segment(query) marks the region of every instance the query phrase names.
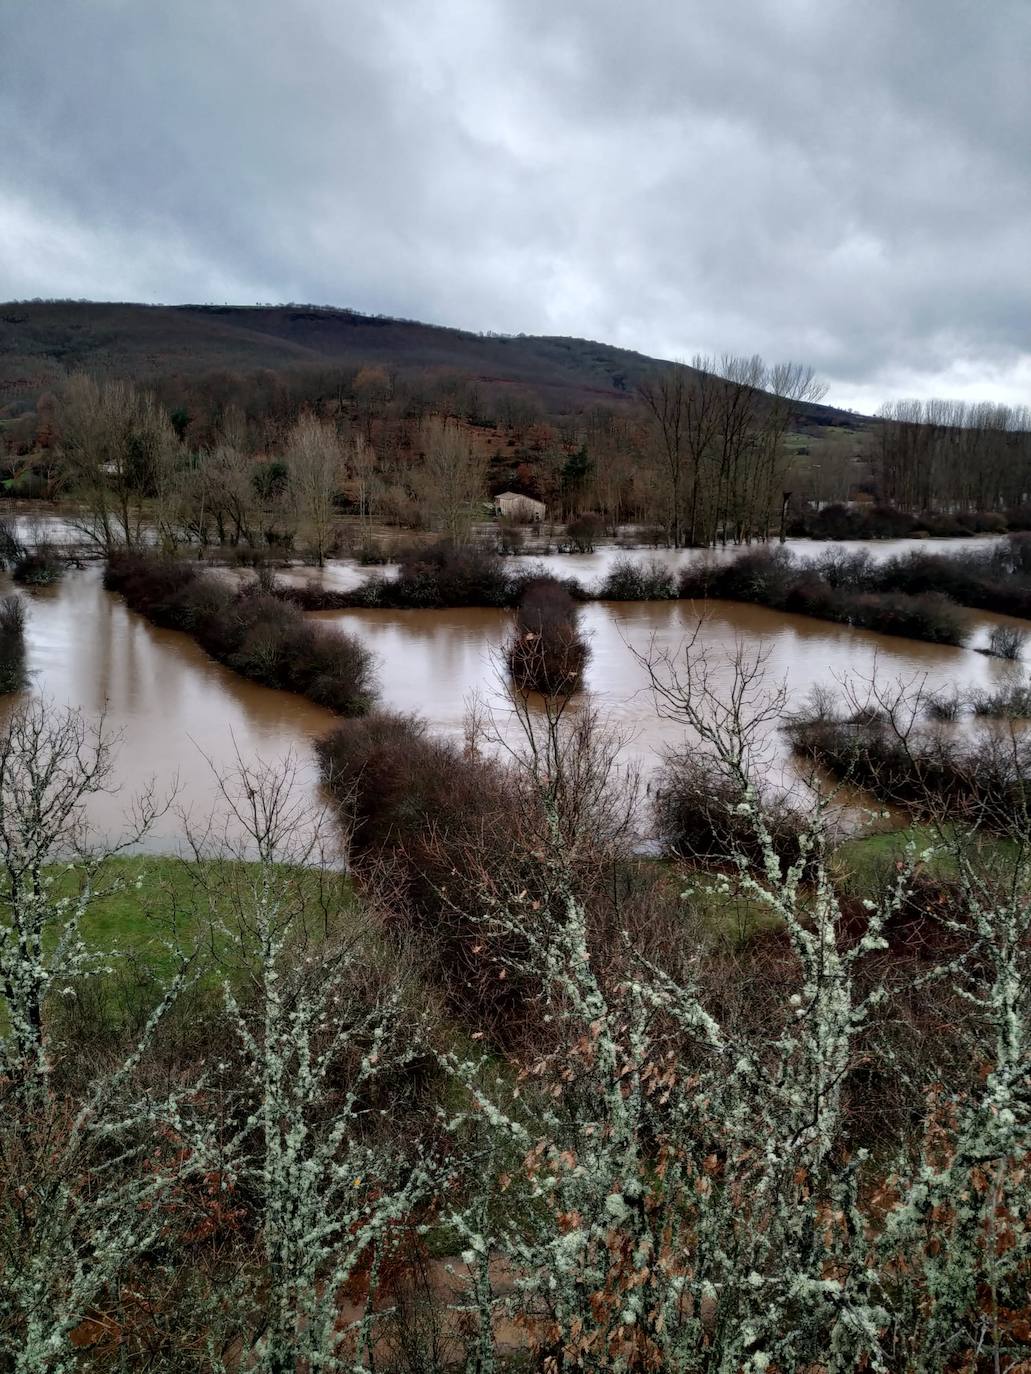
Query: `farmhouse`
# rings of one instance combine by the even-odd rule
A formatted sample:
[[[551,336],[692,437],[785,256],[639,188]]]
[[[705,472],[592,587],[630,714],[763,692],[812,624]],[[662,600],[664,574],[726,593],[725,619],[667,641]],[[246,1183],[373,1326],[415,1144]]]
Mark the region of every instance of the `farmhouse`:
[[[547,507],[543,502],[520,493],[507,491],[494,496],[494,509],[496,514],[502,517],[525,523],[540,523],[545,519]]]

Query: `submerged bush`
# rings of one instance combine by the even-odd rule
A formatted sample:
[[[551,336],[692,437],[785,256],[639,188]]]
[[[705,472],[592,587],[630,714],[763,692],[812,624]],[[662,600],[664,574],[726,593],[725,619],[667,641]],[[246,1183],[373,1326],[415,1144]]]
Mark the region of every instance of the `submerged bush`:
[[[984,718],[1031,718],[1031,683],[1026,681],[1005,686],[993,692],[983,690],[974,692],[971,697],[971,707],[976,716]]]
[[[60,580],[65,570],[64,563],[49,545],[41,544],[32,549],[26,550],[14,561],[12,568],[13,580],[24,585],[50,585]]]
[[[512,603],[512,582],[502,560],[495,551],[475,545],[456,545],[444,539],[431,544],[410,547],[399,554],[399,571],[395,580],[384,582],[382,604],[401,608],[483,606],[506,606]]]
[[[928,693],[924,703],[925,712],[930,719],[942,722],[952,722],[958,720],[963,712],[964,701],[961,695],[954,689],[950,691],[944,690]]]
[[[997,625],[992,628],[989,638],[989,651],[992,655],[1013,661],[1021,658],[1027,639],[1027,633],[1012,626]]]
[[[26,618],[24,602],[17,596],[11,595],[0,599],[0,693],[7,693],[18,690],[25,684],[25,656],[24,633]]]
[[[637,560],[622,556],[616,559],[598,586],[596,594],[600,600],[635,601],[670,599],[676,596],[676,587],[673,573],[656,558]]]
[[[298,693],[343,715],[362,715],[370,709],[376,694],[373,656],[355,637],[307,622],[297,608],[281,598],[257,588],[237,592],[190,565],[168,559],[123,556],[109,560],[104,586],[122,593],[130,607],[160,625],[187,631],[215,658],[248,677],[269,686]]]
[[[568,696],[580,687],[590,651],[579,630],[577,606],[566,587],[554,579],[542,578],[527,582],[517,611],[515,632],[508,651],[509,666],[516,684],[522,691],[535,691],[551,696]]]
[[[874,796],[924,815],[946,815],[997,830],[1006,830],[1031,800],[1031,751],[1025,742],[1006,742],[985,731],[974,744],[941,732],[897,729],[886,712],[860,712],[848,717],[823,714],[796,717],[786,728],[792,750],[847,784],[870,791]]]
[[[914,594],[884,589],[889,580],[867,555],[837,551],[811,563],[797,561],[787,548],[755,548],[726,563],[705,562],[684,568],[680,578],[680,596],[694,598],[714,597],[755,603],[775,609],[827,619],[886,634],[911,637],[937,643],[962,645],[967,630],[958,608],[937,590]]]

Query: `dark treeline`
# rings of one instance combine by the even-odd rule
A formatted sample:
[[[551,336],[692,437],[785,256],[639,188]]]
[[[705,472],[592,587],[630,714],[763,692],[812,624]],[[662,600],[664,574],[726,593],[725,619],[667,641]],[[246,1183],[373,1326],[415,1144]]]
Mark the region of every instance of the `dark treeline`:
[[[544,502],[551,520],[569,526],[577,548],[630,523],[675,546],[765,542],[792,532],[831,537],[1014,529],[1028,525],[1028,414],[1003,407],[896,403],[874,420],[821,408],[822,386],[802,363],[768,364],[758,357],[698,356],[687,365],[661,366],[595,404],[585,397],[550,410],[545,392],[432,367],[423,372],[377,364],[156,379],[146,391],[125,380],[73,374],[2,431],[8,453],[5,494],[79,502],[103,551],[135,543],[142,523],[158,527],[165,543],[272,546],[321,559],[342,550],[338,518],[346,513],[362,520],[366,543],[373,525],[467,536],[470,525],[485,518],[487,496],[507,489]]]
[[[884,501],[904,511],[999,512],[1026,506],[1031,488],[1031,412],[1025,407],[930,400],[894,402],[882,408],[876,432],[876,465],[879,493]]]
[[[890,506],[862,504],[847,506],[839,501],[818,508],[810,507],[797,513],[788,521],[787,532],[790,537],[809,537],[822,540],[891,539],[928,536],[938,538],[968,537],[981,534],[1000,534],[1010,531],[1025,531],[1031,528],[1031,507],[1024,505],[999,511],[924,511],[917,513]]]
[[[260,582],[239,592],[192,564],[177,560],[125,555],[109,560],[105,575],[105,587],[123,594],[128,605],[158,625],[190,632],[213,657],[247,677],[266,685],[298,693],[343,715],[360,715],[369,710],[377,693],[372,655],[352,636],[307,623],[296,608],[263,590]]]

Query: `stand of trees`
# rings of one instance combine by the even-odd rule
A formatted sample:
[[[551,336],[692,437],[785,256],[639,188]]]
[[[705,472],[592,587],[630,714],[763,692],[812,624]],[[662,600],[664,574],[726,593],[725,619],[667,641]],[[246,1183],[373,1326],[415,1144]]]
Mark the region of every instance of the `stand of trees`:
[[[35,447],[15,462],[10,491],[65,496],[78,504],[83,535],[104,553],[149,542],[291,550],[319,564],[341,548],[341,514],[357,516],[357,541],[373,554],[373,525],[432,530],[458,544],[468,541],[489,493],[508,487],[544,501],[551,521],[578,529],[587,521],[614,536],[619,525],[634,524],[653,543],[703,546],[771,540],[791,532],[833,537],[836,530],[871,536],[924,528],[933,533],[1025,526],[1031,492],[1031,419],[1026,408],[930,402],[887,405],[876,420],[828,427],[807,409],[825,394],[811,367],[750,357],[695,355],[690,365],[670,364],[643,380],[624,400],[548,416],[512,391],[483,387],[457,374],[405,379],[378,368],[257,377],[252,387],[213,377],[203,395],[173,398],[168,382],[146,392],[124,381],[77,375],[39,403]],[[845,502],[861,486],[872,506],[820,510],[828,495]]]
[[[642,385],[639,393],[650,419],[651,450],[665,496],[665,519],[674,547],[769,539],[788,500],[783,486],[789,464],[783,441],[799,403],[819,402],[826,390],[809,367],[793,363],[769,366],[757,355],[748,358],[725,355],[718,359],[696,355],[689,366],[673,365]]]
[[[943,510],[965,512],[1004,511],[1027,505],[1031,496],[1031,410],[1025,407],[930,400],[893,402],[881,408],[876,434],[876,470],[880,493],[887,502],[908,512]]]

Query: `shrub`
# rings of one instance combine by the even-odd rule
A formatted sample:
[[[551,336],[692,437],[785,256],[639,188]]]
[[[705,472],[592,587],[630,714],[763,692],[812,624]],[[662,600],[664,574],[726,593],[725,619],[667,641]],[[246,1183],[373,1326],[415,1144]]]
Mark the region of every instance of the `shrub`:
[[[885,634],[902,636],[938,643],[961,646],[966,638],[967,629],[958,607],[946,597],[935,592],[916,596],[886,593],[863,593],[846,599],[836,608],[842,613],[835,616],[853,625]]]
[[[391,555],[381,542],[369,536],[362,539],[355,549],[353,555],[356,561],[362,566],[382,565],[391,561]]]
[[[874,564],[870,554],[866,549],[856,551],[839,548],[825,551],[807,565],[834,590],[852,590],[868,586]]]
[[[456,545],[445,539],[428,545],[412,546],[398,554],[399,570],[397,579],[383,584],[381,604],[412,608],[482,606],[504,606],[512,604],[512,582],[498,554],[477,545]]]
[[[588,512],[578,516],[567,524],[566,533],[571,550],[578,553],[589,553],[594,552],[597,541],[603,533],[604,523],[599,515]]]
[[[25,656],[24,631],[26,620],[25,605],[19,596],[10,595],[0,599],[0,693],[8,693],[17,690],[25,685]]]
[[[752,814],[739,811],[740,787],[688,753],[680,752],[668,755],[655,783],[653,813],[659,838],[668,854],[681,858],[710,864],[735,866],[730,856],[738,855],[757,870],[762,870],[764,857]],[[800,838],[808,828],[808,817],[780,797],[763,805],[763,817],[771,837],[774,850],[784,872],[801,857]]]
[[[599,585],[596,594],[601,600],[632,601],[671,599],[677,594],[673,573],[657,559],[635,560],[622,556],[616,559]]]
[[[678,594],[683,598],[698,599],[708,597],[753,602],[783,609],[790,585],[796,572],[791,552],[781,547],[774,548],[763,547],[749,550],[726,562],[704,560],[690,564],[681,571]]]
[[[512,555],[520,553],[523,549],[525,542],[525,532],[518,522],[509,518],[501,518],[496,526],[498,552],[503,555]]]
[[[963,708],[963,697],[954,689],[950,691],[944,690],[927,694],[924,701],[925,712],[930,719],[942,722],[954,722],[960,718]]]
[[[49,545],[42,544],[31,550],[24,551],[14,563],[12,570],[13,580],[24,585],[50,585],[60,580],[64,573],[65,565]]]
[[[1026,633],[1015,627],[1000,625],[995,625],[992,630],[989,637],[989,652],[993,655],[1009,660],[1019,660],[1022,656],[1027,638]]]
[[[1003,718],[1018,719],[1031,718],[1031,683],[1023,682],[1002,688],[994,692],[980,691],[974,693],[971,698],[971,706],[975,715],[984,718]]]
[[[792,750],[851,786],[863,788],[879,798],[922,814],[942,814],[1002,831],[1012,826],[1013,816],[1024,809],[1030,799],[1031,755],[1025,742],[1009,747],[986,731],[975,745],[938,733],[898,733],[883,714],[873,712],[843,718],[821,714],[798,717],[786,727]]]
[[[492,881],[507,883],[524,862],[516,843],[527,809],[514,780],[498,762],[465,753],[451,740],[429,737],[424,723],[414,716],[378,713],[342,724],[315,745],[321,773],[337,807],[348,841],[351,868],[358,882],[372,890],[384,887],[390,894],[389,916],[399,933],[414,929],[428,948],[435,978],[449,1002],[479,1026],[513,1029],[523,1018],[534,989],[503,973],[494,950],[485,944],[475,900],[470,908],[470,896]]]
[[[556,579],[542,578],[529,582],[526,586],[517,612],[515,633],[508,652],[509,665],[516,685],[523,691],[535,691],[551,696],[568,696],[579,688],[589,655],[589,647],[580,634],[577,621],[578,609],[568,590]]]

